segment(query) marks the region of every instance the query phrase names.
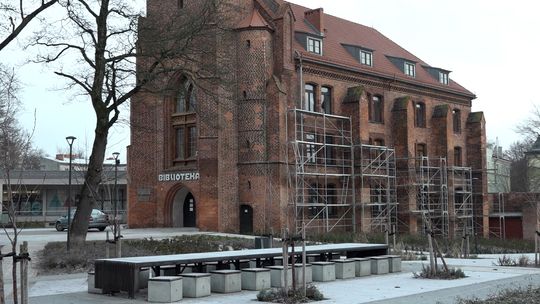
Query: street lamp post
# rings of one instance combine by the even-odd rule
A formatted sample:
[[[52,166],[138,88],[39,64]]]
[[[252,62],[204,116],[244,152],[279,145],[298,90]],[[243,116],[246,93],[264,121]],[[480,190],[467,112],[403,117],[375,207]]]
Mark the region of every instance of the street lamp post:
[[[118,165],[120,161],[118,157],[120,153],[118,152],[114,152],[113,155],[115,163],[114,168],[115,168],[114,183],[113,195],[114,213],[114,228],[113,226],[114,231],[113,232],[115,241],[118,241],[119,234],[118,231],[118,218],[117,220],[118,214],[117,193],[117,177]]]
[[[69,171],[68,192],[67,198],[68,200],[68,214],[67,219],[68,217],[67,224],[67,250],[69,253],[70,249],[70,236],[71,228],[70,230],[71,224],[71,192],[72,170],[72,149],[73,143],[76,138],[77,137],[71,136],[67,136],[66,140],[69,146]]]

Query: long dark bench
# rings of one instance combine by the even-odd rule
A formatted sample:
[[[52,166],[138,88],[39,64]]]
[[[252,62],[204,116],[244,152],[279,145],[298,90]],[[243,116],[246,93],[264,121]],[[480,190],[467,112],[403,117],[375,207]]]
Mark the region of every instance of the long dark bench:
[[[159,275],[161,266],[170,265],[175,265],[179,274],[186,265],[191,264],[202,266],[206,263],[213,262],[217,262],[218,266],[233,263],[239,266],[240,261],[252,259],[256,259],[258,267],[266,261],[270,261],[274,258],[282,256],[282,248],[269,248],[267,249],[259,249],[227,251],[170,255],[101,259],[95,260],[95,287],[103,289],[103,293],[109,294],[123,291],[127,292],[130,298],[134,298],[139,288],[139,270],[144,267],[152,267],[155,273]],[[355,258],[371,256],[388,255],[388,246],[380,244],[343,243],[341,244],[330,244],[324,245],[306,246],[306,253],[331,257],[333,253],[339,253],[345,255],[349,258]],[[295,254],[297,257],[301,255],[300,249],[296,247]],[[288,252],[292,253],[290,247]]]

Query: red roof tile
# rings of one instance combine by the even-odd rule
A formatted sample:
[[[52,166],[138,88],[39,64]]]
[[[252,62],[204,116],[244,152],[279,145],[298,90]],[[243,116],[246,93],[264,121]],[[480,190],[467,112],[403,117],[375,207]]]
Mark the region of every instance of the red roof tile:
[[[454,81],[449,80],[449,85],[442,84],[421,66],[430,66],[376,30],[372,28],[330,15],[324,13],[324,24],[325,30],[323,42],[323,55],[321,56],[307,52],[302,45],[295,40],[293,46],[297,51],[301,52],[303,56],[363,71],[373,72],[414,84],[427,85],[445,90],[458,92],[473,97],[472,93]],[[296,18],[295,31],[319,35],[318,31],[304,19],[304,12],[312,9],[290,3]],[[353,45],[373,50],[373,67],[363,65],[344,48],[343,44]],[[416,62],[416,78],[408,77],[385,56],[399,57],[409,61]]]
[[[237,29],[248,28],[253,28],[266,27],[270,28],[268,24],[260,14],[257,9],[253,9],[253,11],[251,15],[247,18],[240,22],[238,26],[237,25]]]

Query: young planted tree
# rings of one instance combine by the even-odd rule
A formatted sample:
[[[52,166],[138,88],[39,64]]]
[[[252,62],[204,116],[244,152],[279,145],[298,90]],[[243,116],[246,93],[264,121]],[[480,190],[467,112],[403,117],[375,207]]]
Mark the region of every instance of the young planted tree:
[[[76,243],[85,242],[89,217],[94,203],[92,189],[97,189],[102,180],[103,163],[110,129],[118,122],[121,108],[134,95],[145,90],[156,90],[160,88],[156,80],[180,72],[196,78],[202,75],[208,78],[213,77],[211,72],[201,67],[206,51],[200,41],[209,38],[218,29],[219,21],[217,21],[220,1],[216,0],[193,1],[183,9],[174,9],[172,5],[175,1],[152,2],[156,5],[171,5],[171,14],[162,18],[153,18],[154,22],[141,17],[129,1],[119,0],[60,0],[60,4],[66,11],[67,18],[55,26],[47,27],[36,37],[35,44],[45,48],[46,54],[39,57],[39,61],[49,63],[63,63],[55,73],[66,79],[69,88],[78,90],[80,96],[92,105],[95,117],[95,133],[84,184],[80,194],[80,199],[70,231],[70,239]],[[138,43],[138,37],[144,37],[145,43]]]
[[[25,186],[20,183],[20,176],[16,173],[26,169],[34,169],[39,166],[39,159],[41,152],[33,148],[31,142],[31,134],[27,133],[18,125],[16,116],[20,108],[20,103],[16,96],[19,89],[19,83],[14,75],[13,70],[0,65],[0,178],[6,189],[7,197],[3,198],[1,210],[7,217],[7,221],[1,225],[6,235],[10,242],[11,255],[13,256],[12,273],[13,284],[13,297],[14,303],[17,303],[17,262],[16,255],[17,251],[18,237],[23,228],[19,226],[17,219],[19,209],[22,204],[27,203],[29,198],[18,194],[22,192],[26,192]],[[0,303],[4,303],[3,282],[3,270],[0,262],[0,298]]]

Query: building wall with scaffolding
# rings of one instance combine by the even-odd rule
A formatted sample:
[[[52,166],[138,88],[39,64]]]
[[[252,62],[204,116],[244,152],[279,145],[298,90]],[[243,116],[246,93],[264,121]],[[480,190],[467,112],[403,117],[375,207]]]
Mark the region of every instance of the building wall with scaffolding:
[[[314,29],[308,22],[323,21],[324,12],[289,4],[282,5],[272,0],[243,0],[237,3],[242,8],[234,12],[234,31],[218,32],[209,41],[204,61],[223,73],[223,83],[212,83],[212,76],[193,80],[196,85],[197,109],[188,113],[174,113],[178,87],[163,93],[142,92],[133,98],[131,119],[132,137],[129,152],[130,181],[129,190],[131,226],[170,226],[175,202],[175,193],[189,190],[196,201],[196,225],[199,229],[237,232],[242,225],[243,209],[252,212],[252,233],[278,233],[284,228],[299,231],[305,226],[312,232],[345,231],[379,232],[397,229],[414,233],[423,231],[422,214],[430,214],[439,221],[436,227],[444,234],[456,233],[455,220],[468,217],[469,193],[483,218],[483,196],[487,190],[482,174],[485,158],[476,158],[485,147],[485,122],[482,113],[471,113],[473,94],[452,81],[443,85],[418,60],[416,77],[402,76],[390,60],[377,55],[397,52],[415,62],[414,56],[373,31],[374,44],[383,42],[373,55],[376,63],[368,69],[347,53],[331,58],[324,57],[333,49],[348,52],[339,36],[325,36],[325,22],[318,22],[322,54],[307,54],[305,36]],[[188,159],[175,159],[175,127],[171,122],[180,120],[196,127],[195,154]],[[456,202],[455,167],[469,168],[473,183],[463,183]],[[446,159],[445,171],[438,178],[428,177],[434,169],[432,165],[422,167],[421,155],[432,160]],[[425,112],[424,125],[416,125],[416,107],[423,103]],[[337,18],[333,26],[354,26],[354,31],[372,30]],[[312,105],[303,104],[306,84],[312,85]],[[168,13],[165,8],[154,4],[150,19]],[[461,127],[457,132],[452,129],[453,114],[456,110]],[[160,176],[186,176],[198,178],[159,180]],[[457,147],[463,160],[459,166],[453,161]],[[424,144],[426,154],[418,155],[417,144]],[[381,109],[374,111],[371,105],[376,98]],[[175,83],[173,76],[162,83]]]

